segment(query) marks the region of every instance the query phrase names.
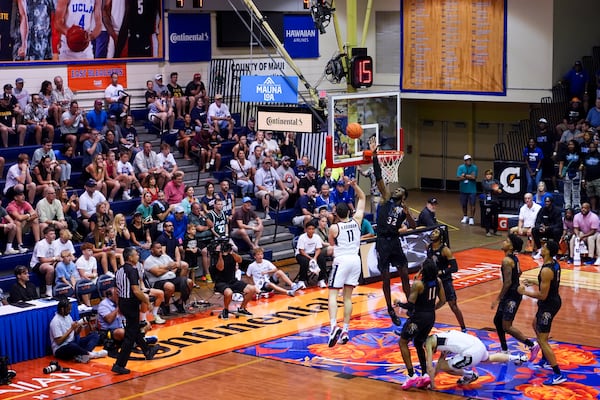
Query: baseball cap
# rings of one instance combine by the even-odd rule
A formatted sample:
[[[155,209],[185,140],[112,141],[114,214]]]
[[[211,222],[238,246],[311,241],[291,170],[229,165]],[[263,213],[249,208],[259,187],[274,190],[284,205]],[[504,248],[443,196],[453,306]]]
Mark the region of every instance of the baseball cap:
[[[14,87],[9,83],[7,84],[5,84],[3,88],[4,88],[4,90],[8,89],[12,89]]]
[[[290,161],[291,159],[290,157],[286,155],[287,156],[284,156],[282,157],[282,161]]]
[[[339,179],[336,183],[337,186],[345,186],[345,185],[344,181],[340,179],[340,181]]]
[[[304,161],[300,160],[297,160],[296,162],[296,166],[298,167],[302,166],[306,166],[305,165]]]
[[[437,206],[438,202],[437,198],[433,197],[432,197],[427,200],[427,202],[430,204],[436,204]]]
[[[216,94],[214,98],[217,99],[223,99],[223,95],[221,94]]]
[[[155,77],[156,80],[160,80],[163,79],[163,75],[161,74],[156,74]]]
[[[88,187],[95,187],[97,184],[96,180],[95,180],[91,178],[85,182],[85,186]]]
[[[114,114],[110,114],[108,118],[112,120],[116,120],[117,118],[118,117]]]
[[[174,212],[177,213],[184,213],[185,211],[183,207],[179,205],[175,207]]]
[[[246,196],[244,198],[243,196],[242,202],[245,203],[250,202],[251,204],[252,200],[250,197]]]
[[[140,211],[135,211],[133,215],[134,217],[138,215],[142,216],[144,214]]]
[[[256,122],[256,118],[254,117],[250,117],[248,121],[251,122]]]
[[[467,154],[466,155],[465,154],[463,158],[466,162],[466,160],[472,159],[471,155]]]
[[[18,78],[14,81],[17,83],[24,83],[24,79],[22,78]]]
[[[571,102],[581,102],[581,100],[577,97],[573,97],[571,100]]]
[[[548,123],[547,119],[543,118],[540,118],[538,121],[538,122],[543,123]]]

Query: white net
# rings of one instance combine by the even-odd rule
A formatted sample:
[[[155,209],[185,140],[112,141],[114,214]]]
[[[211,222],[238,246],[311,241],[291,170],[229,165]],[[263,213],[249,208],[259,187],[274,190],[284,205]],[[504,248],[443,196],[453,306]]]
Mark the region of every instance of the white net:
[[[398,170],[399,166],[403,160],[404,152],[400,151],[381,151],[377,153],[378,160],[382,171],[382,178],[385,184],[394,183],[398,182]]]

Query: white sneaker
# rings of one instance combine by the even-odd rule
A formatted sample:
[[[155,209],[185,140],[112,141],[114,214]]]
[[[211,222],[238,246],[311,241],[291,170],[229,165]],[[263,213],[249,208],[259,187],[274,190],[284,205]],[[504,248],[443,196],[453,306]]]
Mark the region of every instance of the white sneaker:
[[[29,251],[29,249],[25,247],[21,244],[19,244],[18,247],[19,252],[21,253],[25,253]]]
[[[84,363],[84,364],[89,362],[90,356],[88,355],[79,355],[75,357],[75,361],[79,363]]]
[[[168,132],[171,134],[179,133],[178,132],[178,130],[176,129],[172,129]]]
[[[324,280],[319,280],[318,283],[318,287],[321,288],[326,288],[327,286],[327,285]]]
[[[461,219],[461,222],[459,223],[463,224],[467,224],[468,222],[468,218],[469,217],[465,216]]]
[[[128,191],[124,191],[122,195],[122,199],[125,200],[131,200],[131,196],[129,192]]]
[[[264,220],[271,220],[271,217],[269,213],[268,212],[266,213],[265,214]]]
[[[107,273],[106,271],[106,275],[112,278],[116,277],[115,276],[113,272],[112,271],[108,271]]]
[[[297,287],[296,290],[306,289],[306,286],[304,281],[300,281],[297,283]]]
[[[210,169],[210,163],[207,162],[205,165],[205,169],[208,169],[206,170]]]
[[[541,251],[539,250],[535,252],[532,256],[533,259],[536,260],[542,259]],[[600,265],[599,263],[598,265]],[[600,261],[600,258],[599,259]]]
[[[164,324],[167,322],[157,314],[155,317],[153,322],[156,324],[160,324],[158,325]]]
[[[468,224],[470,225],[474,225],[474,218],[469,218]]]
[[[211,159],[209,164],[212,166],[215,164],[215,160],[213,159]]]
[[[295,296],[295,291],[291,290],[288,290],[287,293],[288,296],[293,297]]]
[[[594,265],[599,266],[600,264],[600,257],[598,257],[594,263]],[[9,253],[4,253],[7,254]]]
[[[18,251],[20,250],[13,249],[15,248],[9,248],[11,249],[7,249],[4,254],[7,255],[12,255],[21,253]]]
[[[108,354],[109,353],[105,350],[99,350],[101,351],[94,352],[90,352],[89,355],[89,359],[102,358],[107,356]]]

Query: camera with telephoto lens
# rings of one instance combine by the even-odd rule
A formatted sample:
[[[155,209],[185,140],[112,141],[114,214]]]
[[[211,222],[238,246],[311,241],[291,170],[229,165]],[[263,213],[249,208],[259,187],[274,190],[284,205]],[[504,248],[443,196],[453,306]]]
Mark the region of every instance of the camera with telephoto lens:
[[[46,374],[50,374],[54,372],[69,372],[70,370],[69,368],[65,368],[61,367],[59,363],[56,361],[51,361],[48,366],[43,368],[43,373]]]
[[[221,252],[226,252],[231,251],[232,247],[229,241],[229,237],[223,236],[213,240],[208,246],[208,250],[210,254],[214,255],[218,255]]]

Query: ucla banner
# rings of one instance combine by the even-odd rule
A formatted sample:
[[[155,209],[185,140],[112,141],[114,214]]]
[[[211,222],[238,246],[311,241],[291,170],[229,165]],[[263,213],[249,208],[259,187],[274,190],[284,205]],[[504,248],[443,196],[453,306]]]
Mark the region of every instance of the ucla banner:
[[[315,27],[311,15],[284,15],[284,47],[292,58],[319,58],[319,34]]]
[[[241,76],[241,102],[248,102],[277,103],[291,103],[296,104],[298,101],[297,91],[298,83],[298,77],[282,76]]]
[[[169,62],[186,62],[211,61],[211,37],[210,14],[169,14],[169,32],[168,36],[169,50]]]

